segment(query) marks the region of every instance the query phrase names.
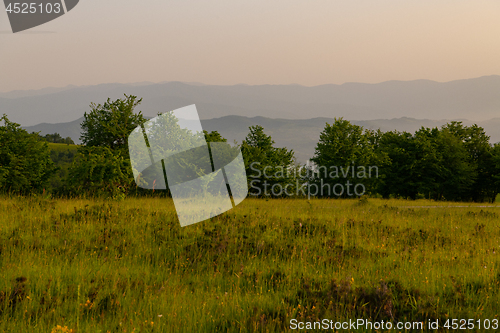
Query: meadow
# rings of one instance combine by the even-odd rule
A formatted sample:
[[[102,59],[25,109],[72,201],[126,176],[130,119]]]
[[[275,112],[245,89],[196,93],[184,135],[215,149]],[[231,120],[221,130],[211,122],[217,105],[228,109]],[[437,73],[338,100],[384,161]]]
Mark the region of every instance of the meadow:
[[[234,209],[208,221],[180,228],[171,199],[161,198],[127,198],[121,201],[101,199],[53,199],[33,196],[27,197],[3,196],[0,201],[0,332],[281,332],[289,330],[291,318],[300,321],[365,319],[394,322],[457,319],[498,319],[500,276],[499,258],[500,250],[500,206],[444,202],[371,199],[366,200],[302,199],[247,199]]]

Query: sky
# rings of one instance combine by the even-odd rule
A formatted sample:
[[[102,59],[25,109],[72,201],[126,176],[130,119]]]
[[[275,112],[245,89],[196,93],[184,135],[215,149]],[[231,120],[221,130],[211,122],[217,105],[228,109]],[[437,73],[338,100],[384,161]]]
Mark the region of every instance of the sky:
[[[392,80],[430,79],[441,82],[500,74],[500,0],[470,0],[342,0],[152,0],[148,1],[116,0],[82,0],[74,9],[58,19],[24,32],[12,34],[5,10],[0,10],[0,92],[72,85],[92,85],[104,83],[119,83],[177,81],[224,85],[241,84],[298,84],[308,86],[354,82],[374,83]]]

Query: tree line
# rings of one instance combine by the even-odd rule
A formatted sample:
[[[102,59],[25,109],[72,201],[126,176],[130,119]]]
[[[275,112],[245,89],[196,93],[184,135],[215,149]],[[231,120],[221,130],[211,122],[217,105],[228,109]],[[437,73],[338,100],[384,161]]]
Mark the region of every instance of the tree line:
[[[414,133],[391,131],[369,130],[341,118],[326,124],[319,137],[314,154],[308,163],[302,165],[296,162],[293,150],[276,146],[274,141],[262,126],[251,126],[245,139],[238,145],[243,155],[250,195],[258,197],[310,196],[323,197],[356,197],[364,195],[387,198],[426,199],[460,201],[493,202],[500,191],[500,144],[491,144],[483,128],[476,125],[467,126],[455,121],[438,128],[422,128]],[[126,94],[123,99],[108,100],[103,104],[92,104],[81,125],[81,145],[75,150],[53,152],[47,142],[73,144],[72,138],[63,138],[57,133],[43,137],[37,133],[29,133],[4,116],[0,118],[4,125],[0,127],[0,188],[5,192],[24,194],[47,191],[54,195],[77,196],[83,195],[122,198],[128,195],[168,195],[168,191],[154,191],[138,188],[133,178],[127,140],[131,132],[138,126],[144,125],[148,120],[139,112],[134,112],[143,100]],[[217,131],[203,133],[207,142],[228,142]]]
[[[58,133],[51,134],[47,134],[44,136],[39,135],[41,134],[36,133],[38,136],[40,140],[44,140],[50,143],[58,143],[62,144],[73,145],[75,144],[71,137],[68,137],[64,138]]]

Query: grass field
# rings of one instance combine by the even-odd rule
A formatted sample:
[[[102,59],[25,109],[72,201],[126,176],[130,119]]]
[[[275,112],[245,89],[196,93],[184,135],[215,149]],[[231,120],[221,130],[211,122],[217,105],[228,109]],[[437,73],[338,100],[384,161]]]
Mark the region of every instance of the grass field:
[[[52,150],[59,152],[72,151],[76,152],[77,148],[79,147],[78,145],[74,145],[61,143],[55,143],[49,142],[48,145],[49,149]]]
[[[132,198],[121,201],[72,199],[60,200],[36,198],[2,197],[0,204],[0,332],[171,332],[280,332],[288,330],[291,318],[300,321],[365,319],[394,322],[457,319],[498,319],[500,272],[499,262],[500,244],[500,207],[481,207],[477,204],[372,199],[366,200],[266,200],[248,199],[236,208],[211,220],[180,228],[171,200],[154,198]]]

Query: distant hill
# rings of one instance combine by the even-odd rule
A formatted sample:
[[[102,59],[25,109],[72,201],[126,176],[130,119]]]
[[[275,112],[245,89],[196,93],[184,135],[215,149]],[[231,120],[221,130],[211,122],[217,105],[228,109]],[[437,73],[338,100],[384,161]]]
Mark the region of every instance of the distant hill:
[[[170,82],[155,84],[146,82],[135,84],[107,84],[80,87],[50,88],[44,90],[4,93],[0,94],[0,114],[6,113],[11,120],[27,126],[43,123],[69,122],[80,117],[85,112],[90,110],[89,103],[104,103],[108,98],[115,99],[122,97],[124,93],[136,95],[144,99],[140,108],[147,117],[196,103],[201,119],[210,119],[233,115],[253,118],[257,116],[281,119],[308,119],[322,117],[326,118],[343,117],[348,120],[387,119],[406,117],[424,119],[455,119],[460,118],[482,121],[500,116],[500,76],[494,75],[472,79],[460,80],[442,83],[427,80],[405,81],[391,81],[375,84],[353,83],[323,85],[312,87],[296,85],[244,85],[222,86],[193,83]]]
[[[208,131],[218,131],[232,143],[235,139],[239,144],[248,133],[248,126],[259,125],[264,127],[266,133],[272,136],[278,147],[286,147],[295,151],[298,161],[303,163],[313,156],[315,146],[319,139],[319,134],[324,128],[326,123],[333,123],[333,118],[294,119],[275,119],[260,117],[225,116],[220,118],[202,120],[202,127]],[[440,120],[418,119],[403,117],[404,118],[352,121],[353,123],[369,129],[380,129],[384,131],[396,130],[414,132],[421,127],[439,127],[451,121],[449,120]],[[51,124],[43,123],[35,126],[25,127],[29,132],[40,131],[42,135],[58,133],[63,137],[70,137],[79,144],[80,130],[80,124],[83,118],[71,122]],[[485,128],[487,134],[491,136],[491,142],[500,142],[500,117],[483,122],[474,122]],[[475,123],[468,120],[463,120],[464,124],[469,125]]]
[[[43,136],[50,134],[58,133],[64,138],[71,137],[75,143],[80,143],[80,134],[81,128],[80,124],[82,123],[84,118],[82,117],[78,119],[70,122],[64,123],[43,123],[33,126],[22,126],[29,132],[39,132]]]

